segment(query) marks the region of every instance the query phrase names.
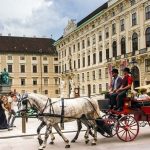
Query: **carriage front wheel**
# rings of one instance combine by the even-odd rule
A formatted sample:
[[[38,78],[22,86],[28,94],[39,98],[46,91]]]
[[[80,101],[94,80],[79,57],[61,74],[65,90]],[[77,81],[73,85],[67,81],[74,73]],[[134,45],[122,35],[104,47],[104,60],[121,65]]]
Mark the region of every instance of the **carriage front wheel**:
[[[121,118],[118,122],[116,126],[116,132],[119,139],[126,142],[133,141],[137,136],[139,132],[139,125],[137,121],[136,121],[134,117],[130,116],[125,116]]]

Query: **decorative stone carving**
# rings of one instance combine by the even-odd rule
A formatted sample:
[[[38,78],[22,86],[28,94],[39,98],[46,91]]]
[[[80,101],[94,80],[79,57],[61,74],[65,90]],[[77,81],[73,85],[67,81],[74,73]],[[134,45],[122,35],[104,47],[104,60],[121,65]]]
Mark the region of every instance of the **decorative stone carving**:
[[[74,30],[75,30],[77,26],[74,19],[72,19],[68,21],[68,25],[67,26],[64,30],[64,36],[68,35],[70,33]]]

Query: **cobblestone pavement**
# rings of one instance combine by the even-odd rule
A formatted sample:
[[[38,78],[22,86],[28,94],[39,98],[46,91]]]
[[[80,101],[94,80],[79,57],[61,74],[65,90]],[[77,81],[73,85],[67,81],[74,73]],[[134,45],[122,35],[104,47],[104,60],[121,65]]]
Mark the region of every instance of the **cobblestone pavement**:
[[[138,136],[135,141],[131,142],[124,142],[120,141],[117,137],[109,138],[105,138],[98,134],[98,141],[96,146],[91,146],[91,144],[85,145],[84,140],[84,132],[81,133],[79,138],[77,142],[72,144],[71,145],[71,149],[76,150],[76,149],[89,150],[110,150],[108,149],[115,150],[142,150],[149,150],[150,132],[150,126],[145,126],[147,127],[141,128]],[[21,131],[21,120],[19,119],[17,120],[16,121],[16,125],[17,127],[13,130],[8,132],[7,130],[3,131],[0,131],[0,150],[38,150],[38,147],[37,136],[30,136],[15,138],[9,138],[3,139],[4,137],[17,135],[23,135],[34,134],[36,133],[36,129],[40,122],[38,120],[34,119],[29,119],[29,121],[27,125],[27,132],[26,134],[22,134]],[[53,145],[48,144],[45,150],[54,149],[52,150],[57,150],[64,149],[65,145],[63,141],[60,136],[56,134],[55,137],[56,137],[55,144]],[[72,122],[65,125],[65,131],[76,130],[76,122]],[[66,133],[65,136],[70,140],[72,139],[75,134],[76,133]],[[50,139],[47,141],[50,142]],[[43,131],[44,133],[44,128]]]

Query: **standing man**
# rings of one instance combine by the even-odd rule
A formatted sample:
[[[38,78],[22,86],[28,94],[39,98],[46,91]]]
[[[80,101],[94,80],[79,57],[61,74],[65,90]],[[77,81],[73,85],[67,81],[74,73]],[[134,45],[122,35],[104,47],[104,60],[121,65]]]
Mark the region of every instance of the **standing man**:
[[[8,119],[8,123],[10,127],[14,127],[14,123],[16,115],[17,107],[17,100],[16,95],[12,92],[10,92],[8,99],[9,104],[10,102],[11,108],[11,109],[9,113]]]
[[[124,78],[123,78],[121,87],[116,91],[117,95],[117,99],[116,97],[118,111],[122,111],[123,110],[124,100],[124,99],[126,96],[129,89],[130,91],[133,81],[132,77],[128,74],[130,74],[130,69],[128,68],[124,68],[123,73],[124,71]]]
[[[116,107],[117,103],[116,104],[116,99],[117,95],[116,91],[121,87],[122,83],[122,78],[118,75],[119,73],[118,74],[118,69],[113,69],[112,71],[112,75],[113,79],[112,80],[111,87],[109,95],[110,99],[110,109],[114,109],[112,108]]]

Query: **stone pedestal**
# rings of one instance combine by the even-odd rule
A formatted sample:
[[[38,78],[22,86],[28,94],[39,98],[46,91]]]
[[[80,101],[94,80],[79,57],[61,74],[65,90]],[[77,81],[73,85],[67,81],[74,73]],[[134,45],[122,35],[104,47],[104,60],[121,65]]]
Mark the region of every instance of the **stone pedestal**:
[[[9,85],[0,85],[0,95],[6,95],[10,93],[11,91],[11,86]]]

